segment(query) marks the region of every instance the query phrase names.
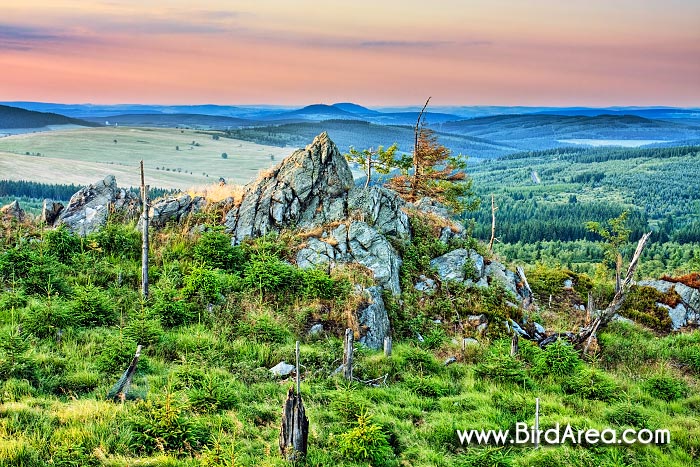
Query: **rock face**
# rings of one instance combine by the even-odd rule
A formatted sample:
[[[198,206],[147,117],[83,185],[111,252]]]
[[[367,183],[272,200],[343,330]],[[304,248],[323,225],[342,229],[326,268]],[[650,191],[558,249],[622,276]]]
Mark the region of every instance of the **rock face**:
[[[233,209],[227,214],[225,224],[237,243],[248,237],[255,237],[290,226],[309,227],[347,216],[348,209],[347,200],[349,191],[354,185],[354,180],[346,161],[325,132],[315,138],[313,142],[303,150],[298,150],[273,169],[268,175],[248,185],[239,206]]]
[[[306,246],[297,253],[296,261],[298,266],[304,268],[352,262],[365,266],[372,272],[378,284],[396,294],[400,294],[399,273],[402,262],[398,254],[386,238],[366,223],[359,221],[352,221],[348,224],[341,224],[327,234],[326,238],[321,239],[311,238]]]
[[[25,213],[20,206],[19,202],[16,200],[11,203],[7,205],[0,208],[0,218],[10,218],[15,219],[22,222],[25,218]]]
[[[484,258],[474,250],[456,249],[430,261],[431,268],[435,269],[440,280],[444,282],[449,281],[461,282],[479,287],[487,287],[499,283],[516,298],[521,300],[525,298],[527,292],[522,290],[515,273],[509,270],[501,263],[494,261],[487,264]],[[425,278],[418,282],[414,287],[420,291],[428,292],[434,288],[434,284],[429,285]]]
[[[323,133],[304,149],[296,151],[266,175],[247,186],[240,204],[227,213],[225,225],[233,237],[233,243],[239,243],[247,237],[254,237],[288,228],[321,229],[316,236],[311,236],[297,254],[296,260],[298,267],[331,267],[338,263],[358,263],[368,268],[380,285],[395,294],[399,293],[399,270],[402,262],[387,238],[410,239],[410,226],[408,217],[403,210],[406,203],[394,192],[380,187],[356,188],[348,164],[328,135]]]
[[[650,281],[639,281],[636,285],[652,287],[664,294],[675,291],[682,301],[673,308],[658,302],[659,307],[667,309],[671,320],[673,330],[677,330],[686,326],[696,326],[700,325],[700,290],[688,286],[680,282],[674,282],[662,280],[654,280]]]
[[[458,281],[463,282],[468,279],[474,279],[478,280],[482,278],[484,274],[484,258],[473,250],[456,249],[430,261],[431,268],[435,268],[439,277],[443,281]]]
[[[41,212],[40,221],[48,225],[53,225],[56,220],[59,216],[64,207],[63,203],[58,202],[48,199],[44,199]]]
[[[189,215],[201,211],[206,204],[206,200],[202,197],[198,196],[192,197],[188,194],[183,194],[176,197],[170,197],[159,200],[153,203],[149,209],[149,225],[155,228],[162,228],[169,222],[179,222]]]
[[[64,225],[73,232],[83,236],[87,235],[97,230],[106,224],[110,212],[118,212],[132,218],[138,216],[140,205],[139,197],[124,189],[118,188],[115,177],[110,175],[103,180],[82,189],[72,196],[67,207],[61,211],[55,225]]]
[[[381,294],[381,287],[371,287],[364,290],[369,296],[370,302],[359,314],[359,322],[361,333],[359,341],[368,347],[377,350],[383,348],[384,338],[388,336],[390,331],[390,324]]]

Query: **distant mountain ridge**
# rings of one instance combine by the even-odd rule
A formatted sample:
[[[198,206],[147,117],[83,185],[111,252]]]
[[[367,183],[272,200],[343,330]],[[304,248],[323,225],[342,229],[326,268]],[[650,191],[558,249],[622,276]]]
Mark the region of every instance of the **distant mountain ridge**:
[[[0,105],[0,129],[41,128],[53,125],[63,125],[98,126],[96,123],[88,122],[84,120],[73,118],[58,114],[33,111],[4,105]]]

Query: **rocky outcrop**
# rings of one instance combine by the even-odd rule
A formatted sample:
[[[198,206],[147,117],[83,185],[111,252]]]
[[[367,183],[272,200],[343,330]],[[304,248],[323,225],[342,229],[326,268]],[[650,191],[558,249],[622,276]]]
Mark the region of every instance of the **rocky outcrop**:
[[[318,225],[347,216],[348,210],[347,200],[349,191],[354,185],[354,180],[346,161],[326,133],[322,133],[305,149],[296,151],[262,178],[248,185],[239,205],[227,213],[225,225],[233,235],[234,242],[238,243],[247,237],[255,237],[290,226],[307,227]]]
[[[103,180],[82,189],[72,196],[68,205],[60,213],[55,225],[64,225],[73,232],[83,236],[87,235],[97,230],[106,224],[109,215],[114,212],[122,215],[126,218],[134,218],[138,216],[140,209],[140,200],[138,196],[122,188],[118,187],[114,175],[109,175]]]
[[[326,237],[321,239],[313,238],[309,239],[308,244],[297,253],[296,260],[298,266],[304,268],[353,262],[367,267],[372,273],[378,284],[395,294],[400,294],[399,271],[402,263],[398,254],[386,238],[366,223],[361,221],[350,221],[349,225],[344,223],[329,232],[324,232]]]
[[[206,204],[206,200],[200,196],[191,197],[189,194],[183,194],[176,197],[169,197],[153,202],[149,209],[149,225],[156,229],[164,227],[170,222],[179,222],[191,214],[197,213],[203,209]]]
[[[40,217],[40,221],[48,225],[53,225],[63,209],[64,209],[64,205],[62,203],[48,199],[44,199],[41,213]]]
[[[346,160],[327,134],[323,133],[304,149],[296,151],[267,174],[247,186],[239,204],[227,213],[225,224],[235,244],[249,237],[254,237],[288,228],[299,228],[316,232],[296,254],[297,265],[302,268],[317,267],[331,267],[338,263],[357,263],[366,267],[371,271],[378,284],[395,294],[399,294],[399,272],[401,260],[387,238],[410,239],[410,224],[404,209],[406,203],[394,192],[381,187],[356,188]]]
[[[19,221],[23,221],[26,215],[24,211],[17,200],[16,200],[11,203],[0,208],[0,218],[5,219],[15,219]]]
[[[680,303],[677,303],[675,308],[662,303],[657,303],[657,305],[667,310],[672,323],[672,329],[677,330],[683,327],[700,325],[700,290],[688,286],[680,282],[674,282],[663,280],[652,280],[648,281],[639,281],[636,285],[652,287],[665,295],[674,292],[680,297]]]
[[[483,277],[484,273],[484,258],[473,250],[457,249],[431,260],[430,266],[436,270],[439,278],[443,281],[456,281],[463,282],[469,279],[477,281]]]
[[[514,272],[509,270],[500,262],[493,261],[485,266],[484,273],[490,286],[495,282],[501,284],[504,288],[512,293],[515,297],[519,297],[521,292],[518,288],[518,281]]]
[[[369,297],[369,303],[359,313],[360,337],[359,341],[368,347],[377,350],[383,348],[384,338],[389,336],[390,328],[390,323],[381,294],[381,287],[371,287],[364,290]]]
[[[373,186],[367,189],[358,187],[351,189],[348,198],[348,207],[351,217],[354,212],[359,213],[361,220],[365,221],[381,234],[403,239],[410,238],[411,233],[409,220],[405,210],[406,202],[395,192],[379,186]]]

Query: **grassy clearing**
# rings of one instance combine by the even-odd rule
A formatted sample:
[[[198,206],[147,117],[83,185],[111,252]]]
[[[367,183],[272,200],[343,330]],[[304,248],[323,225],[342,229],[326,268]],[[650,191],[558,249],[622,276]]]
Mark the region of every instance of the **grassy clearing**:
[[[222,177],[233,183],[244,184],[254,178],[259,171],[277,163],[290,153],[288,149],[223,138],[216,140],[209,135],[193,130],[150,128],[107,127],[103,128],[88,128],[16,135],[0,139],[0,172],[3,178],[14,180],[30,180],[48,183],[91,183],[113,173],[121,185],[137,186],[140,182],[137,168],[140,160],[144,159],[149,184],[160,187],[185,189],[192,186],[210,183]]]

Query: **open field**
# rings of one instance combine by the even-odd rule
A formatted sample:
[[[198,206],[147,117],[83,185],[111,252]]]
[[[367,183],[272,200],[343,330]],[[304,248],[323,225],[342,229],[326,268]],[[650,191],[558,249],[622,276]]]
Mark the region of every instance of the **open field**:
[[[259,171],[277,163],[293,151],[288,148],[280,148],[224,138],[218,140],[194,130],[115,127],[89,128],[17,135],[0,138],[0,179],[29,180],[50,183],[71,183],[82,184],[91,183],[109,174],[114,174],[121,185],[139,185],[138,163],[143,158],[147,172],[147,182],[152,186],[185,189],[194,185],[209,184],[221,177],[232,183],[243,184],[255,177]],[[222,153],[228,153],[228,159],[221,158]]]

